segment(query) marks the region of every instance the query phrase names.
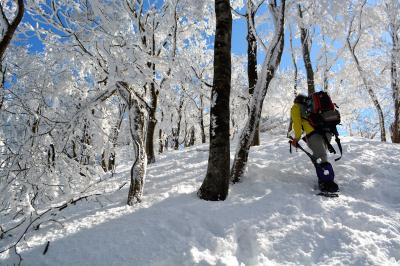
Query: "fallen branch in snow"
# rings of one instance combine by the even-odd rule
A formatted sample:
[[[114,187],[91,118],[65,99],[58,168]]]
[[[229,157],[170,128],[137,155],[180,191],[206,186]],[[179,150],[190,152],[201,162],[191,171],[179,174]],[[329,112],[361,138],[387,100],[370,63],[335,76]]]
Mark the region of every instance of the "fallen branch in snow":
[[[18,227],[23,224],[26,220],[26,218],[21,221],[23,222],[21,222],[15,226],[7,230],[4,230],[0,225],[0,227],[1,232],[0,239],[3,239],[6,233],[13,230],[14,229]]]
[[[119,190],[121,190],[127,183],[128,182],[124,182],[118,189]]]
[[[2,227],[0,224],[0,239],[3,239],[4,232]]]
[[[44,255],[47,253],[50,243],[50,241],[47,241],[47,243],[43,252],[43,256]]]
[[[195,151],[204,152],[208,152],[208,150],[206,149],[195,149]]]
[[[58,208],[59,210],[60,211],[64,209],[69,205],[75,205],[76,203],[77,202],[81,200],[86,199],[89,197],[103,195],[100,193],[97,193],[93,194],[80,197],[76,199],[72,199],[69,201],[65,203],[61,206],[59,207],[55,207],[56,209]]]
[[[54,222],[59,224],[64,227],[62,223],[54,218],[54,216],[61,217],[60,212],[72,205],[74,205],[78,202],[85,199],[87,200],[91,197],[101,196],[105,196],[113,193],[121,189],[128,183],[125,182],[116,189],[108,192],[102,193],[97,193],[82,195],[94,186],[101,182],[96,182],[91,184],[82,191],[81,190],[81,195],[71,199],[57,206],[54,206],[40,213],[36,210],[30,214],[30,217],[25,217],[17,224],[8,229],[5,229],[4,226],[0,226],[0,239],[5,238],[8,232],[12,231],[18,228],[24,228],[20,234],[15,234],[16,236],[15,240],[10,243],[5,247],[0,250],[0,254],[9,251],[13,250],[18,257],[18,261],[12,263],[16,265],[20,265],[22,259],[21,255],[17,251],[17,247],[21,240],[25,238],[26,234],[32,230],[39,230],[41,225],[46,222]],[[47,217],[49,219],[44,219]],[[46,253],[44,251],[43,255]]]
[[[0,254],[10,250],[10,249],[14,249],[15,253],[20,257],[20,256],[16,249],[18,244],[19,244],[23,237],[26,235],[30,228],[35,228],[35,230],[38,230],[40,226],[44,221],[43,222],[38,222],[41,218],[42,219],[47,215],[45,214],[55,215],[54,210],[58,212],[63,210],[69,206],[70,206],[77,203],[78,201],[89,198],[89,197],[103,195],[99,193],[94,193],[96,194],[87,195],[74,199],[72,199],[67,202],[55,207],[52,207],[39,214],[34,218],[31,217],[31,220],[15,242],[2,250],[0,250]],[[25,223],[26,219],[25,218],[22,222],[12,228],[5,231],[4,232],[8,232],[19,227],[20,226]],[[34,225],[37,221],[38,223]],[[51,220],[54,221],[54,219]],[[2,231],[3,232],[3,228]]]

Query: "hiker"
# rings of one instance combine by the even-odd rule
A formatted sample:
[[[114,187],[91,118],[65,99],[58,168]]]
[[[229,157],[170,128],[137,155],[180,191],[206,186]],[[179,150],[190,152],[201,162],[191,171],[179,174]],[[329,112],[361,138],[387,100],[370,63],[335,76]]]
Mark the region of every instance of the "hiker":
[[[293,137],[290,144],[297,148],[302,146],[298,142],[302,139],[306,142],[308,147],[312,150],[312,154],[309,155],[312,160],[315,167],[318,178],[318,183],[319,187],[322,192],[338,192],[338,186],[334,181],[334,172],[332,166],[327,159],[327,150],[331,148],[330,142],[332,137],[332,132],[322,131],[316,129],[311,120],[307,116],[309,102],[310,97],[300,94],[295,97],[293,105],[291,109],[291,116],[292,126],[294,133],[294,139]],[[303,133],[306,136],[302,137]]]

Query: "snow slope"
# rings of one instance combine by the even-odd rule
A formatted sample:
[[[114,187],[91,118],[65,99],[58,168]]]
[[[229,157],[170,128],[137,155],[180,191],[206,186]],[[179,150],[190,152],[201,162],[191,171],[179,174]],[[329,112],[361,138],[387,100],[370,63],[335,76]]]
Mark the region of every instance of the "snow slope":
[[[108,197],[99,197],[97,201],[82,201],[66,209],[61,224],[52,223],[29,235],[19,248],[23,260],[21,265],[250,265],[400,265],[400,145],[389,144],[349,137],[343,139],[344,153],[343,159],[333,164],[341,191],[340,198],[326,198],[314,195],[315,175],[311,162],[301,151],[289,155],[287,140],[282,137],[263,136],[261,146],[253,148],[250,157],[249,169],[242,182],[231,186],[228,199],[223,202],[208,202],[197,199],[196,193],[204,177],[207,166],[207,146],[203,145],[183,151],[173,151],[159,156],[157,163],[149,167],[143,203],[134,207],[126,206],[127,186]],[[128,164],[117,168],[118,175],[108,180],[110,187],[117,187],[128,180],[129,168]],[[0,259],[0,265],[10,264],[10,259],[3,255]],[[50,241],[48,252],[43,256],[46,241]]]

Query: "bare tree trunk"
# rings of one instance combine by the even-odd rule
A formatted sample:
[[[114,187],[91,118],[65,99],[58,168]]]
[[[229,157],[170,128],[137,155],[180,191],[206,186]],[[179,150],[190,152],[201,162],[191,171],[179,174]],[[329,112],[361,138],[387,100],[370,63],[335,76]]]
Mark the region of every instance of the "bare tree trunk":
[[[386,143],[386,137],[385,126],[384,115],[381,107],[377,97],[369,81],[367,74],[361,66],[357,56],[355,52],[356,47],[360,39],[361,35],[361,29],[362,11],[367,1],[365,0],[361,6],[360,13],[360,18],[358,26],[358,33],[353,36],[352,34],[353,32],[353,24],[355,17],[355,13],[351,18],[346,39],[346,43],[354,62],[363,82],[364,86],[367,91],[369,95],[371,100],[375,107],[378,115],[381,134],[381,141]],[[353,44],[351,42],[352,36],[355,40]]]
[[[181,95],[179,106],[177,112],[178,112],[178,116],[177,127],[172,131],[174,140],[174,150],[178,150],[179,148],[179,138],[181,129],[182,115],[184,101],[184,97],[182,96]]]
[[[146,144],[147,162],[150,164],[155,162],[154,143],[154,135],[157,121],[156,118],[157,105],[158,101],[158,96],[159,92],[156,90],[155,85],[156,74],[155,63],[149,61],[148,66],[152,71],[152,76],[153,80],[150,84],[150,107],[149,118],[147,126],[146,139]],[[153,25],[152,30],[153,28],[151,43],[150,54],[155,58],[156,52],[155,37],[155,23],[153,19]]]
[[[158,98],[158,93],[155,88],[155,84],[152,82],[150,85],[150,100],[151,102],[149,115],[149,119],[147,127],[146,146],[147,160],[149,164],[153,163],[155,162],[154,143],[154,135],[157,122],[156,115],[157,106]],[[153,65],[152,63],[153,67],[154,69],[154,63]]]
[[[216,26],[214,49],[214,79],[211,97],[214,101],[211,106],[210,115],[210,142],[208,166],[206,176],[198,192],[198,196],[202,199],[215,201],[220,200],[225,200],[228,194],[229,186],[230,148],[229,128],[230,114],[229,110],[231,82],[231,48],[232,26],[232,17],[230,4],[229,0],[215,0]]]
[[[392,137],[392,142],[395,143],[400,143],[400,117],[399,119],[400,113],[400,85],[399,78],[397,70],[397,66],[396,57],[399,53],[400,46],[398,35],[397,37],[397,33],[396,36],[392,36],[393,42],[393,49],[391,59],[391,79],[392,95],[394,103],[394,119],[393,123],[391,127]]]
[[[130,186],[128,194],[127,204],[131,206],[136,203],[141,202],[141,196],[142,198],[147,166],[147,159],[144,136],[145,112],[149,112],[151,108],[143,99],[131,92],[131,89],[126,82],[117,82],[116,87],[117,85],[118,93],[125,102],[128,108],[129,128],[135,154],[135,158],[130,171]]]
[[[90,155],[88,151],[86,151],[90,148],[91,144],[92,137],[90,133],[90,126],[89,122],[85,117],[84,122],[83,130],[82,135],[82,136],[80,140],[80,145],[81,149],[80,150],[80,154],[79,163],[84,165],[88,165],[90,162]]]
[[[202,142],[203,144],[206,143],[206,138],[204,122],[204,108],[203,95],[201,95],[200,98],[200,126]]]
[[[194,146],[196,139],[195,134],[195,130],[194,126],[192,126],[189,131],[189,138],[187,146],[190,147],[190,146]]]
[[[17,13],[14,19],[11,23],[7,19],[2,6],[4,4],[0,4],[1,8],[1,13],[2,19],[7,23],[4,23],[8,26],[6,26],[5,32],[0,42],[0,62],[2,62],[4,54],[8,46],[12,39],[15,32],[23,17],[24,11],[24,1],[22,0],[18,0],[17,5],[18,3],[17,12]]]
[[[328,54],[327,47],[325,38],[324,34],[322,37],[323,41],[324,60],[325,61],[323,73],[323,90],[326,92],[328,92],[329,87],[329,83],[328,76],[330,67],[328,65],[328,59],[327,52]]]
[[[303,13],[301,5],[299,3],[298,7],[298,11],[300,19],[299,23],[301,42],[302,46],[303,58],[305,66],[307,78],[308,94],[309,95],[310,95],[315,92],[314,77],[314,73],[310,57],[310,48],[309,46],[311,42],[309,29],[305,28],[303,24]]]
[[[234,183],[240,181],[240,177],[243,175],[247,162],[251,142],[252,143],[256,127],[260,119],[263,101],[268,90],[270,83],[274,76],[276,70],[279,66],[284,45],[284,24],[285,0],[282,0],[282,4],[279,8],[276,6],[276,2],[270,2],[270,10],[273,15],[275,22],[275,34],[273,39],[271,40],[261,72],[261,77],[258,81],[252,99],[249,117],[241,135],[233,164],[231,172],[231,179]]]
[[[294,88],[293,86],[294,92],[294,96],[297,96],[298,92],[297,88],[298,86],[298,69],[296,59],[296,57],[293,45],[293,35],[292,30],[289,24],[290,35],[289,39],[291,51],[291,56],[294,69]]]
[[[49,146],[49,149],[47,151],[48,164],[49,168],[54,168],[55,166],[55,148],[53,143],[52,142]]]
[[[373,103],[378,114],[380,128],[381,134],[381,141],[386,143],[386,139],[385,124],[383,111],[376,95],[371,85],[370,85],[367,77],[366,74],[360,65],[360,64],[353,50],[352,52],[352,56],[354,60],[359,73],[363,81],[365,88],[369,94],[370,98]]]
[[[391,126],[391,137],[393,143],[400,143],[400,79],[398,71],[400,65],[400,42],[398,33],[400,29],[400,20],[398,17],[398,13],[400,8],[400,4],[396,0],[392,0],[394,1],[389,2],[386,7],[387,11],[386,12],[389,18],[389,30],[391,37],[392,41],[391,62],[391,78],[392,96],[394,104],[394,118],[393,123]]]
[[[248,3],[248,9],[247,7],[248,12],[246,16],[247,24],[247,47],[248,65],[247,63],[248,77],[249,90],[250,100],[253,95],[254,91],[257,81],[258,77],[257,70],[257,45],[256,38],[254,30],[255,24],[255,16],[254,5],[252,0],[248,0],[247,5]],[[252,146],[260,146],[259,127],[257,123],[255,134],[253,141]]]
[[[160,87],[170,78],[172,70],[171,66],[175,65],[174,64],[177,50],[177,42],[178,24],[179,18],[177,10],[178,5],[180,1],[181,0],[177,0],[175,3],[174,10],[174,22],[172,28],[172,53],[171,55],[172,59],[172,63],[167,71],[167,76],[162,79]],[[168,149],[168,139],[165,140],[165,144],[164,146],[164,141],[162,140],[163,136],[163,133],[161,127],[159,130],[159,153],[163,153],[164,147]],[[162,121],[164,117],[164,116],[163,112],[162,115]]]
[[[2,24],[4,28],[1,29],[0,50],[0,81],[1,79],[0,88],[0,110],[2,109],[4,101],[4,89],[3,91],[5,80],[5,75],[6,69],[3,69],[3,61],[5,52],[11,41],[17,28],[21,21],[23,17],[25,8],[24,4],[24,0],[17,0],[17,12],[15,16],[13,21],[9,21],[4,12],[3,6],[6,3],[0,3],[0,15],[3,22]]]
[[[164,149],[164,142],[163,135],[163,131],[160,127],[159,129],[159,154],[163,153]],[[161,111],[161,123],[163,123],[164,117],[164,113],[165,112]]]
[[[141,202],[141,198],[143,193],[144,184],[146,172],[147,159],[146,155],[146,151],[144,145],[143,133],[144,119],[144,113],[140,108],[138,103],[136,99],[132,99],[131,103],[129,107],[129,113],[130,131],[134,148],[135,154],[135,160],[131,168],[130,175],[131,182],[128,194],[127,204],[131,206],[138,202]]]
[[[126,107],[125,103],[124,105],[120,106],[118,120],[111,130],[111,132],[109,138],[109,144],[108,148],[105,148],[102,153],[102,159],[101,163],[102,167],[105,172],[110,171],[114,172],[116,165],[116,156],[115,147],[117,146],[118,136],[119,138],[119,133],[125,113]]]

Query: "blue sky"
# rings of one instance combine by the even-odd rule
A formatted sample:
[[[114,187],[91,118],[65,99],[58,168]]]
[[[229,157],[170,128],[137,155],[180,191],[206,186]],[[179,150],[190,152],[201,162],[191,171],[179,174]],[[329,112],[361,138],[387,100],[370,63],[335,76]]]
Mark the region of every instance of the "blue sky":
[[[234,54],[246,56],[247,54],[247,40],[246,42],[247,31],[246,20],[243,18],[233,20],[232,47],[232,51]],[[285,34],[285,43],[284,54],[283,52],[280,68],[283,69],[292,68],[292,62],[290,49],[289,42],[289,35],[287,31]],[[30,47],[30,51],[35,52],[40,52],[44,50],[44,46],[36,36],[32,36],[28,41],[23,42],[19,42],[20,45],[27,45]],[[262,64],[265,55],[262,49],[259,44],[258,53],[258,64]],[[315,62],[318,51],[318,47],[313,45],[311,52],[312,61]],[[29,22],[34,25],[36,24],[32,18],[29,14],[25,13],[24,17],[24,21]],[[301,72],[303,70],[303,62],[298,57],[298,66]],[[161,0],[156,0],[151,2],[156,4],[161,5],[163,1]],[[294,41],[294,46],[300,47],[299,39]],[[46,27],[46,25],[41,25],[42,27]],[[240,11],[244,13],[244,9]],[[266,12],[261,10],[262,11],[258,13]]]
[[[246,21],[243,17],[242,19],[237,19],[233,21],[232,36],[232,52],[239,55],[247,56],[247,42],[246,38],[247,34],[247,26]],[[285,44],[284,51],[282,56],[280,68],[284,69],[293,68],[292,61],[289,40],[289,33],[286,27],[285,32]],[[315,69],[315,63],[317,59],[317,55],[319,51],[319,47],[314,43],[311,49],[311,58],[314,69]],[[263,49],[259,44],[258,49],[258,55],[257,59],[259,65],[263,63],[265,54],[263,53]],[[301,55],[297,53],[297,64],[300,71],[304,71],[304,66]],[[293,42],[294,47],[297,48],[301,47],[299,39],[294,39]],[[293,32],[295,29],[293,27]]]

